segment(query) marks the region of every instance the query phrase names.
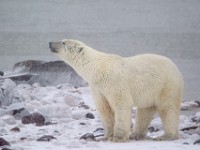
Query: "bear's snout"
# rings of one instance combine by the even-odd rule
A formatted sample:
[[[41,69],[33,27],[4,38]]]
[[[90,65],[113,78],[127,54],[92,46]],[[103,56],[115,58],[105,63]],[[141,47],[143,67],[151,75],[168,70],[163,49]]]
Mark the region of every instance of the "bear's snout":
[[[51,52],[57,53],[58,52],[54,46],[53,42],[49,42],[49,47],[51,50]]]

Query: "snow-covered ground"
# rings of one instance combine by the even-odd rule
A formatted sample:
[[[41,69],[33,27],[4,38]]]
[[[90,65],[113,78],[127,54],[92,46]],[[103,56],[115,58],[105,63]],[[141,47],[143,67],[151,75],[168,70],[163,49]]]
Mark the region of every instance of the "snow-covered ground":
[[[194,127],[196,126],[200,126],[200,113],[198,112],[194,115],[190,114],[189,116],[183,115],[180,116],[180,129],[194,126],[193,129],[180,131],[180,139],[175,141],[155,141],[151,140],[139,141],[130,141],[126,143],[117,143],[98,141],[103,135],[102,125],[99,117],[97,113],[88,87],[81,87],[75,88],[67,84],[64,84],[56,86],[49,86],[43,87],[36,83],[32,85],[26,84],[22,84],[16,85],[11,79],[7,79],[1,82],[0,95],[1,102],[0,115],[0,138],[4,139],[10,143],[10,146],[3,146],[16,150],[53,150],[57,149],[60,150],[73,149],[73,148],[85,150],[92,149],[100,149],[113,150],[128,149],[153,150],[160,149],[167,150],[171,149],[176,150],[199,150],[200,146],[199,144],[194,144],[194,142],[200,139],[200,127]],[[42,114],[45,118],[45,125],[37,126],[37,124],[22,124],[23,116],[35,112]],[[149,129],[148,136],[155,137],[163,134],[163,130],[161,122],[159,118],[155,117],[150,126],[151,128],[151,133]],[[191,102],[182,104],[182,110],[188,110],[190,106],[194,107],[198,107],[198,104],[194,102]],[[92,133],[95,137],[95,139],[88,140],[80,139],[85,133]],[[47,139],[47,141],[39,141],[37,140],[45,135],[53,136],[53,139]],[[134,124],[135,109],[133,109],[133,123]],[[18,117],[16,116],[17,110],[23,109],[24,108],[22,112],[18,111]],[[5,100],[10,100],[9,102],[5,102]],[[17,127],[17,130],[12,128]]]

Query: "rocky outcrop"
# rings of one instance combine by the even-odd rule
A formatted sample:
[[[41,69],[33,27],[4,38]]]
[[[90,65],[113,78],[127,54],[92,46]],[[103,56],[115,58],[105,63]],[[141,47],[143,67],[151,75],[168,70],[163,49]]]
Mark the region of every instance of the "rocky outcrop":
[[[13,72],[16,76],[14,77],[13,75],[12,78],[13,80],[18,83],[24,81],[28,82],[30,84],[39,83],[44,86],[52,85],[54,86],[59,84],[68,83],[74,86],[78,86],[78,87],[82,86],[86,86],[87,84],[71,67],[64,62],[62,61],[57,61],[47,62],[35,60],[29,60],[21,62],[20,62],[14,65],[13,70]],[[17,76],[17,74],[23,74],[23,76],[21,75],[20,77],[19,75]]]

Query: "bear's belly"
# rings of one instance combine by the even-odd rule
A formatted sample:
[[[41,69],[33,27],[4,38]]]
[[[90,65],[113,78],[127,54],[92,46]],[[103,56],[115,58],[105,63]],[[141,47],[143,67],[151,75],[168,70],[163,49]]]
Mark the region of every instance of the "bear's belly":
[[[135,100],[134,98],[133,102],[133,106],[136,107],[141,108],[145,108],[155,106],[155,104],[154,100],[150,99],[144,99],[146,100],[142,99],[139,99]]]

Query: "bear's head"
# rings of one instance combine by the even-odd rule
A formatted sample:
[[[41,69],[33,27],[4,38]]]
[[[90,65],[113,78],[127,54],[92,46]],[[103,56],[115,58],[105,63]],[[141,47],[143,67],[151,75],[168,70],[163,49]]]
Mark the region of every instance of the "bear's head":
[[[70,64],[72,63],[72,61],[76,59],[78,55],[79,56],[83,54],[83,52],[85,44],[79,41],[70,39],[64,39],[64,40],[57,42],[49,42],[49,47],[54,54],[56,55],[62,60]]]

